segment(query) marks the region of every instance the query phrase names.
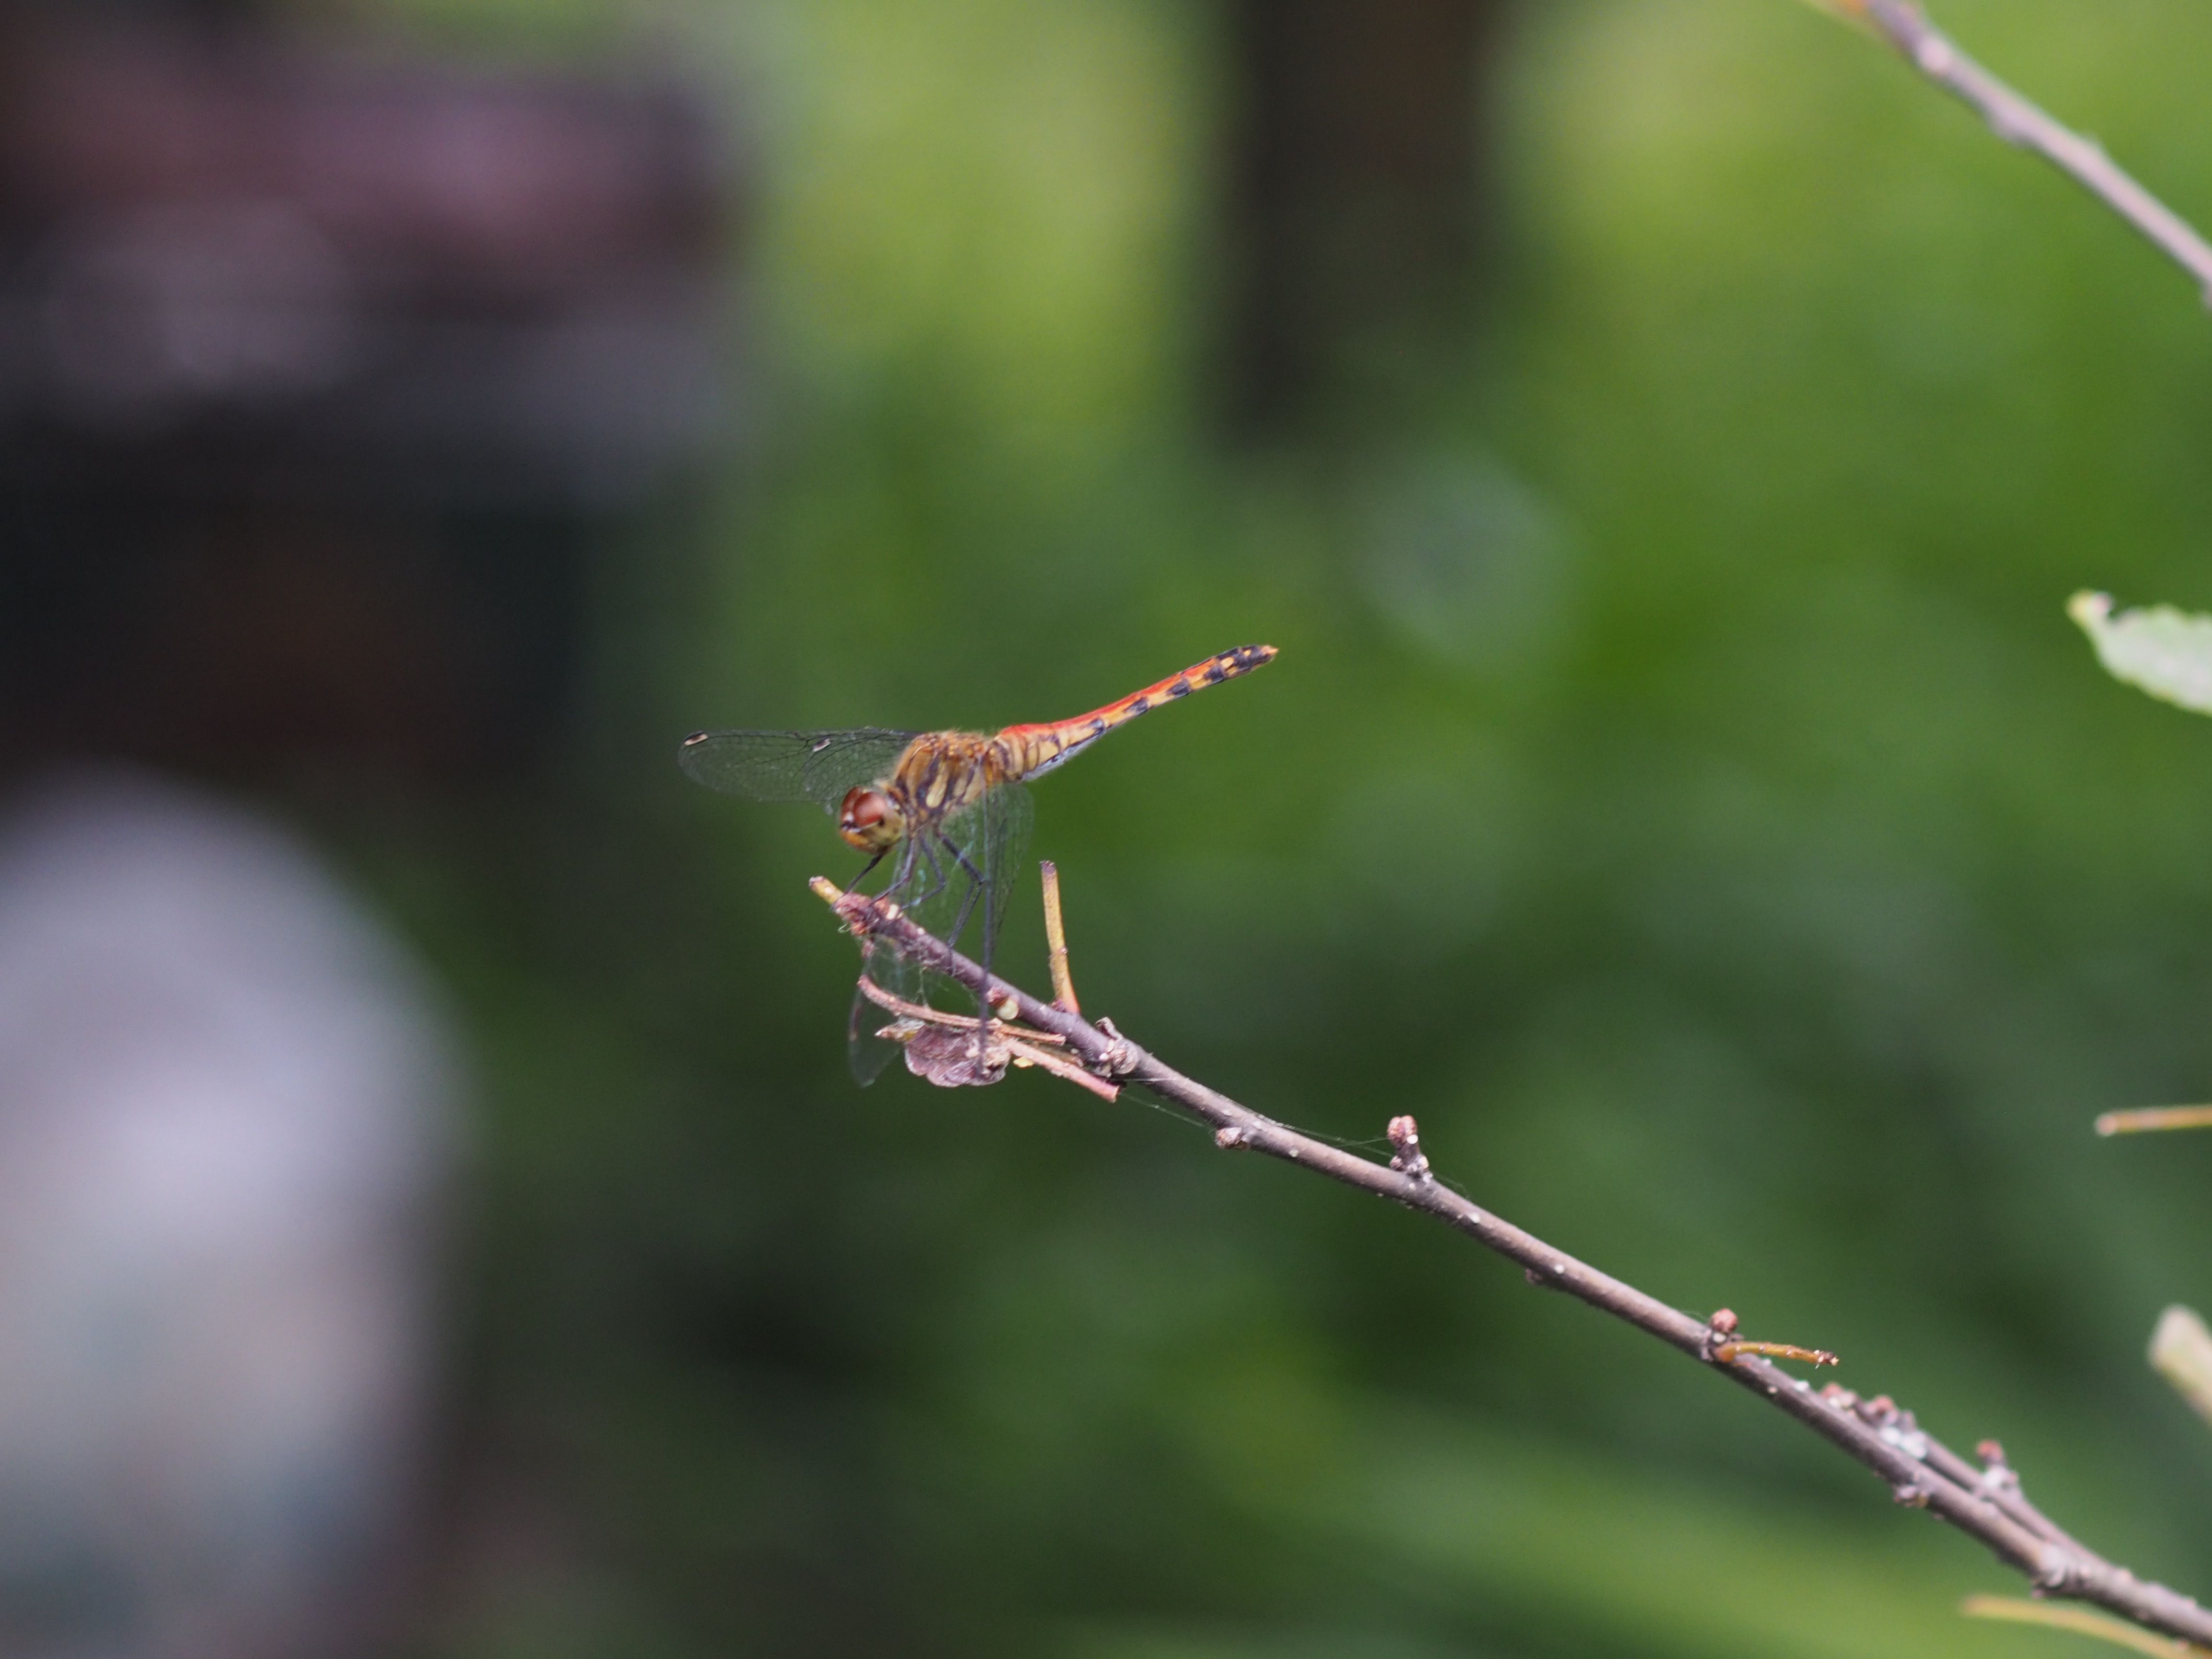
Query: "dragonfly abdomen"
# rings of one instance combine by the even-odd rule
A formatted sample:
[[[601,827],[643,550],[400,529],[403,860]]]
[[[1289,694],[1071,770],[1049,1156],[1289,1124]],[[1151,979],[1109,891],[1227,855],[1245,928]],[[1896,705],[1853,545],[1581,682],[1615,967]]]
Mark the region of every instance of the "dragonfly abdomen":
[[[1166,702],[1249,672],[1272,660],[1278,650],[1268,645],[1245,645],[1216,654],[1144,689],[1079,717],[1060,721],[1006,727],[996,740],[1006,748],[1008,774],[1014,778],[1032,778],[1054,769],[1110,731]]]

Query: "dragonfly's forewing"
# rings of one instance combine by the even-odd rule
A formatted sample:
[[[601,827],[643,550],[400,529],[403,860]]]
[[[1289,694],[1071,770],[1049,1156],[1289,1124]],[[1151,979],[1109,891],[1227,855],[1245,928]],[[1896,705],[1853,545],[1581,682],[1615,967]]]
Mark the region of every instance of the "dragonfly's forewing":
[[[850,788],[884,778],[915,734],[878,727],[829,732],[722,731],[696,732],[684,740],[678,750],[679,766],[695,781],[721,792],[765,800],[810,800],[834,812]]]

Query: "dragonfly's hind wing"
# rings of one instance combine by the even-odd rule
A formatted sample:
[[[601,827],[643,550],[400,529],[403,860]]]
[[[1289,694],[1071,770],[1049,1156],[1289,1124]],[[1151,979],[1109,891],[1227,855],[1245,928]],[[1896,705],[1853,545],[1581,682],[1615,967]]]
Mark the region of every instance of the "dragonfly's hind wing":
[[[926,853],[919,842],[911,844],[916,896],[905,902],[904,915],[919,927],[989,964],[992,943],[1021,872],[1034,816],[1030,799],[1018,786],[1003,785],[988,792],[979,803],[945,823]],[[871,947],[864,972],[872,984],[908,1003],[927,1008],[961,1010],[975,1006],[969,988],[921,968],[878,941]],[[903,1045],[874,1035],[896,1017],[876,1003],[864,989],[855,994],[848,1054],[854,1076],[864,1085],[873,1080]],[[979,1054],[970,1074],[954,1077],[942,1067],[921,1069],[939,1085],[995,1083],[1006,1066],[1002,1052],[994,1066]],[[938,1027],[936,1041],[975,1040],[974,1028]]]
[[[697,732],[684,739],[678,750],[678,766],[697,782],[722,792],[766,800],[811,800],[833,813],[850,788],[885,777],[915,733],[879,728],[862,728],[842,731],[796,732],[736,730]]]
[[[864,988],[856,988],[849,1018],[848,1054],[849,1068],[856,1082],[864,1086],[871,1085],[901,1051],[902,1044],[876,1034],[900,1017],[878,1005]],[[906,1002],[920,1005],[924,997],[922,970],[884,945],[878,944],[870,947],[863,971],[866,981]]]
[[[1027,790],[1018,785],[1007,785],[987,797],[986,811],[993,814],[986,832],[991,842],[988,869],[993,878],[993,902],[987,961],[995,950],[997,931],[1002,927],[1014,893],[1029,869],[1025,860],[1034,826],[1034,801]]]

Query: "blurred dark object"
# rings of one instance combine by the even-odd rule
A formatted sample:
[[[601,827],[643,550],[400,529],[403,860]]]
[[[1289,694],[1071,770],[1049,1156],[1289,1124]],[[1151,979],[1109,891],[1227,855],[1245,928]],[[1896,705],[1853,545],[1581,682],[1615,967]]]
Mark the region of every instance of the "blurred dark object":
[[[1461,323],[1473,291],[1480,207],[1482,72],[1506,9],[1502,0],[1378,0],[1356,6],[1333,0],[1237,0],[1231,30],[1243,107],[1231,174],[1234,275],[1230,335],[1232,416],[1244,429],[1270,434],[1301,424],[1349,367],[1365,379],[1417,379]]]
[[[293,40],[183,9],[127,11],[0,10],[0,759],[91,749],[249,775],[334,753],[434,777],[526,755],[514,732],[558,729],[589,547],[700,451],[718,410],[719,161],[705,120],[668,85],[459,71],[432,64],[311,53]]]

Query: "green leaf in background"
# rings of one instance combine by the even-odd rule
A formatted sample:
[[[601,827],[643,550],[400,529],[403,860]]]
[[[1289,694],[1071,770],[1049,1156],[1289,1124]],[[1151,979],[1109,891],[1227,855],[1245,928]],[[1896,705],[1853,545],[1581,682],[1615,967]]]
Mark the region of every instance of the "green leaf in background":
[[[2148,1352],[2149,1363],[2201,1416],[2212,1422],[2212,1336],[2201,1316],[2185,1306],[2173,1304],[2164,1310],[2154,1332]]]
[[[2110,595],[2085,590],[2069,601],[2069,614],[2089,635],[2106,669],[2116,678],[2136,686],[2154,696],[2194,712],[2212,714],[2212,617],[2186,613],[2167,605],[2115,612]]]

